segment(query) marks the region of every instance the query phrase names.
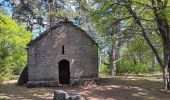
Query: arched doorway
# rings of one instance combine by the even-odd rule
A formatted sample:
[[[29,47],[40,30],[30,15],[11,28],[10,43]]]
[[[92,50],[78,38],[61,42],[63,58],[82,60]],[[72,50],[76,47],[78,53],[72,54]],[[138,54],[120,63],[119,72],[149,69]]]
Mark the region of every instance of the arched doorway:
[[[70,82],[70,66],[69,61],[65,60],[61,60],[59,63],[59,83],[62,84],[69,84]]]

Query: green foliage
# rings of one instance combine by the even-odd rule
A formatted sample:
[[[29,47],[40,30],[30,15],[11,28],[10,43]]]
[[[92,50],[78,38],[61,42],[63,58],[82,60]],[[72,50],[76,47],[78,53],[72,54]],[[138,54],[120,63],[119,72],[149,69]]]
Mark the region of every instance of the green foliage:
[[[146,41],[141,30],[143,28],[146,35],[150,41],[150,45],[151,43],[159,54],[161,60],[163,59],[162,52],[163,54],[162,46],[161,42],[162,43],[161,39],[157,30],[158,26],[155,23],[155,13],[152,8],[151,1],[145,0],[138,1],[138,0],[128,0],[123,1],[111,0],[105,1],[107,0],[94,0],[96,5],[98,5],[97,7],[91,8],[91,12],[92,20],[95,23],[96,29],[100,36],[103,43],[101,47],[103,47],[100,49],[103,49],[105,55],[110,55],[108,59],[112,58],[113,54],[111,54],[112,48],[116,48],[116,54],[119,56],[116,56],[116,60],[112,59],[117,63],[117,73],[144,73],[159,70],[158,63],[156,60],[154,53]],[[169,11],[169,7],[164,11],[166,12],[164,12],[168,20]],[[140,21],[142,25],[140,27],[136,21],[136,19]],[[133,12],[137,13],[135,18],[132,14],[132,13]],[[130,11],[129,13],[129,7],[133,8],[131,13]],[[158,7],[157,1],[153,1],[156,2],[155,7]],[[116,47],[111,47],[111,46],[115,46]],[[115,42],[115,45],[111,45],[114,44]],[[105,52],[108,51],[108,53]]]
[[[137,36],[136,35],[135,39],[134,39],[127,43],[123,45],[120,51],[121,51],[120,57],[117,63],[117,73],[121,74],[122,73],[137,73],[135,74],[142,73],[146,73],[160,70],[158,66],[158,63],[156,63],[154,55],[150,49],[151,48],[147,45],[146,41],[144,41],[141,37]],[[156,36],[152,35],[153,36],[149,36],[154,39],[155,39],[155,43],[157,39],[158,42],[159,40]],[[159,48],[159,52],[162,52],[161,48],[160,50]],[[157,45],[159,44],[160,45],[159,41],[157,44]]]
[[[160,68],[158,64],[157,64],[153,66],[152,67],[149,63],[145,63],[139,62],[134,66],[134,62],[133,64],[132,60],[124,59],[122,59],[118,61],[117,64],[117,69],[116,70],[117,74],[133,73],[137,74],[142,73],[148,73],[158,71],[160,71]]]
[[[132,61],[125,59],[123,59],[118,62],[117,63],[117,67],[116,71],[118,74],[127,73],[133,73],[137,74],[142,73],[146,73],[150,72],[149,67],[148,68],[147,64],[143,63],[138,63],[135,67],[134,64]]]
[[[111,69],[110,64],[102,63],[100,67],[99,73],[102,74],[111,75],[112,71],[111,73]]]
[[[118,74],[133,73],[137,74],[142,73],[148,73],[156,71],[160,71],[160,68],[153,53],[150,49],[146,42],[140,35],[136,35],[136,37],[130,40],[122,45],[119,51],[119,58],[116,62],[117,67],[116,69],[116,73]],[[111,60],[104,60],[107,58],[103,59],[102,58],[102,63],[103,62],[100,67],[100,73],[103,74],[111,74]],[[160,40],[155,34],[152,35],[150,35],[150,39],[151,38],[156,41],[153,42],[158,46],[159,44],[161,47]],[[161,52],[162,52],[162,49],[159,48],[158,51]],[[108,56],[107,59],[110,59]]]
[[[8,79],[10,78],[12,74],[19,74],[19,72],[24,66],[25,68],[27,58],[26,51],[26,45],[30,40],[32,37],[31,33],[25,29],[25,25],[24,24],[20,26],[14,21],[8,17],[4,15],[0,15],[1,20],[0,21],[0,81],[5,80],[3,79]]]

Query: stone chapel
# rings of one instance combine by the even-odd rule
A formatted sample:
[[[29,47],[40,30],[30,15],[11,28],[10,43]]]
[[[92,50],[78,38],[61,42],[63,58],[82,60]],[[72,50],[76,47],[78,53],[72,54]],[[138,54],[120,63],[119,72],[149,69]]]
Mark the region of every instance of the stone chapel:
[[[54,26],[46,30],[46,31],[36,38],[29,43],[28,44],[28,66],[27,64],[28,70],[28,80],[27,85],[30,86],[35,85],[39,85],[56,86],[60,84],[65,84],[72,85],[79,82],[87,80],[91,80],[98,79],[98,46],[94,39],[87,33],[83,30],[75,25],[74,24],[73,22],[66,20],[68,21],[61,21],[59,22]]]

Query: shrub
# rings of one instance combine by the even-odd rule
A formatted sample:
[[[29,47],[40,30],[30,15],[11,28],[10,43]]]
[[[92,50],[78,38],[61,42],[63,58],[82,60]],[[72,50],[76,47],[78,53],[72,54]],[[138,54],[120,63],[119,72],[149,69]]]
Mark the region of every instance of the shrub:
[[[112,73],[110,64],[103,63],[100,65],[99,72],[101,74],[111,75],[111,73]]]

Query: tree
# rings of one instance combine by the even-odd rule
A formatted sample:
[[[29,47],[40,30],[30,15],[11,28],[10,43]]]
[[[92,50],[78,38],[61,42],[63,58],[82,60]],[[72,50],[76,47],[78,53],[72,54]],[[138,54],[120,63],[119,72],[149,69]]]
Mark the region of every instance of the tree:
[[[96,18],[99,20],[104,20],[109,23],[109,24],[113,26],[117,21],[121,22],[121,28],[122,34],[124,30],[126,33],[129,29],[131,34],[135,35],[137,31],[144,38],[154,54],[159,64],[162,69],[163,73],[164,85],[164,89],[168,89],[168,84],[170,84],[168,75],[170,71],[170,45],[170,38],[168,17],[169,9],[169,1],[167,0],[142,0],[141,2],[136,0],[120,0],[122,1],[114,0],[107,0],[109,1],[101,0],[95,0],[96,2],[99,6],[100,7],[96,9],[93,11],[97,12],[98,17]],[[151,34],[156,34],[159,38],[161,41],[161,47],[163,50],[163,52],[158,52],[158,47],[154,42],[156,41],[150,37]],[[118,13],[116,12],[122,12],[118,15],[120,16],[115,16],[114,14]],[[108,27],[107,23],[103,24],[107,26],[104,27]]]
[[[126,38],[122,38],[121,32],[120,34],[121,19],[119,20],[115,20],[118,19],[120,17],[121,13],[120,13],[123,9],[120,8],[119,11],[115,11],[115,7],[108,6],[111,4],[112,0],[110,1],[98,0],[99,1],[95,0],[97,1],[92,5],[98,6],[96,7],[92,7],[90,12],[94,23],[95,23],[97,30],[97,32],[101,34],[101,37],[106,37],[107,39],[107,46],[111,49],[108,49],[109,54],[110,64],[112,68],[112,75],[113,77],[116,73],[116,64],[118,60],[119,52],[122,43],[124,42],[121,40]]]
[[[67,10],[66,8],[68,7],[65,2],[66,1],[60,0],[26,0],[3,0],[0,2],[0,6],[5,7],[9,10],[10,9],[11,14],[12,12],[12,19],[13,19],[18,23],[23,24],[21,23],[26,23],[27,25],[28,30],[32,32],[33,31],[38,29],[41,30],[51,27],[51,25],[56,23],[56,20],[59,20],[63,18],[65,13],[67,13],[68,8]],[[6,7],[6,4],[8,4],[8,7]]]
[[[117,73],[121,73],[119,74],[126,73],[136,73],[134,74],[145,73],[150,72],[159,71],[160,69],[158,65],[159,64],[155,62],[155,57],[153,53],[148,45],[144,39],[140,35],[136,35],[135,38],[133,38],[129,41],[123,44],[123,45],[120,50],[120,56],[117,63]],[[150,36],[150,38],[154,38],[155,41],[160,39],[155,35],[152,36]],[[159,48],[159,52],[162,52],[161,48],[160,50]]]
[[[124,6],[127,8],[129,12],[133,17],[133,18],[138,26],[141,28],[142,34],[145,39],[155,55],[158,62],[163,71],[164,86],[164,90],[165,89],[167,90],[169,86],[167,85],[170,84],[168,74],[170,71],[170,69],[168,73],[168,69],[170,66],[170,37],[168,20],[166,15],[167,5],[168,1],[167,0],[163,1],[159,0],[154,0],[148,1],[152,4],[151,5],[147,5],[146,3],[143,5],[150,7],[154,15],[156,27],[155,27],[158,31],[157,33],[159,37],[160,37],[162,41],[163,55],[163,59],[162,61],[159,53],[155,47],[152,43],[150,38],[146,35],[148,34],[144,26],[144,25],[140,19],[140,18],[137,14],[135,10],[133,10],[133,4],[138,3],[138,2],[130,0],[124,1],[124,3],[128,5]],[[141,7],[141,4],[140,5]]]
[[[10,78],[13,73],[17,71],[17,69],[21,69],[20,70],[26,65],[27,57],[26,49],[26,45],[30,40],[32,36],[30,32],[25,29],[24,25],[20,26],[14,21],[5,15],[0,14],[0,18],[3,20],[0,20],[0,32],[1,30],[0,37],[0,81],[1,81],[5,79]]]

